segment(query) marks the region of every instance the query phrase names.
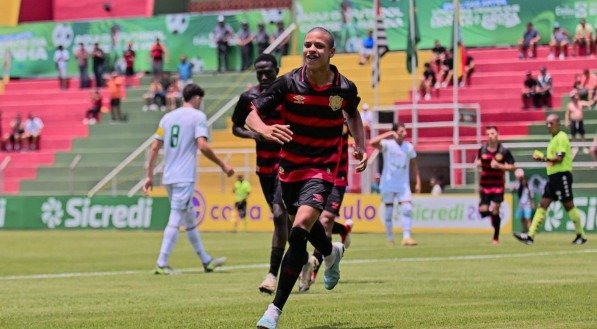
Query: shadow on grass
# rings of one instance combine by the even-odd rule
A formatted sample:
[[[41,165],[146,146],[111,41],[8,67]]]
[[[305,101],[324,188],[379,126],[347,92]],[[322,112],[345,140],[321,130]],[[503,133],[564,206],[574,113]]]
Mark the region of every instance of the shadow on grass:
[[[317,326],[309,327],[306,328],[309,329],[362,329],[366,328],[385,329],[391,329],[395,327],[387,326],[380,326],[376,325],[371,327],[367,326],[368,327],[358,326],[352,326],[352,324],[348,323],[333,323],[333,324]]]
[[[352,279],[354,280],[341,280],[339,283],[339,285],[344,285],[367,284],[381,284],[386,283],[386,281],[380,280],[356,280]]]

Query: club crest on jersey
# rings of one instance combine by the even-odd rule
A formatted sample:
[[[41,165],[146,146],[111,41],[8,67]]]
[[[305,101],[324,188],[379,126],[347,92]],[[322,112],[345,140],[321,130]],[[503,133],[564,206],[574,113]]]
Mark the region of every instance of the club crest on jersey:
[[[283,168],[281,167],[280,166],[278,170],[279,174],[284,174],[285,172]]]
[[[304,104],[305,97],[301,95],[295,95],[294,97],[293,95],[294,103],[297,104]]]
[[[503,155],[501,153],[497,153],[495,156],[495,160],[498,161],[502,161],[503,159]]]
[[[333,111],[335,111],[339,110],[342,106],[343,98],[339,96],[335,95],[329,97],[329,105]]]

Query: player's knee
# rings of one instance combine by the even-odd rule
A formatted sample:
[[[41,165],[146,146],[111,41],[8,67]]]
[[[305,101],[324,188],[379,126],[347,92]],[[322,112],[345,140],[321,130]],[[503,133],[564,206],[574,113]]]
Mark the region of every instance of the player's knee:
[[[293,262],[300,262],[300,264],[305,264],[308,259],[307,247],[306,249],[307,242],[308,232],[300,227],[293,227],[290,231],[288,239],[289,246],[288,250],[287,255]]]
[[[479,212],[482,218],[488,217],[491,216],[491,212],[485,207],[486,208],[481,208],[480,206],[479,211]]]
[[[274,204],[272,208],[274,223],[276,225],[285,225],[287,222],[287,218],[288,216],[286,212],[283,207],[277,204]]]
[[[195,229],[198,225],[198,221],[196,221],[192,208],[188,208],[184,213],[183,219],[187,231]]]
[[[401,212],[403,216],[410,217],[412,214],[412,204],[409,202],[405,202],[400,205],[401,209]]]

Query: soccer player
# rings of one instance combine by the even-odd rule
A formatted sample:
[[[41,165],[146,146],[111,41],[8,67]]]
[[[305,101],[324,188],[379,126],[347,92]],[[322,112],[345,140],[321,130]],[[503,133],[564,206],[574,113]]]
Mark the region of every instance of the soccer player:
[[[206,272],[211,272],[225,262],[226,257],[214,258],[208,254],[204,248],[197,228],[198,224],[195,218],[192,206],[192,200],[196,178],[197,148],[207,158],[219,166],[228,177],[234,174],[233,168],[217,157],[207,142],[208,134],[208,128],[205,114],[199,110],[205,92],[197,84],[189,84],[183,90],[184,103],[182,107],[168,113],[162,118],[157,129],[151,148],[146,180],[144,186],[145,194],[153,188],[153,181],[154,169],[159,150],[164,145],[164,168],[162,181],[168,193],[171,209],[167,226],[165,230],[161,247],[155,270],[155,274],[174,274],[173,270],[169,265],[168,260],[178,238],[180,224],[185,224],[187,237],[195,251],[200,258]]]
[[[237,181],[234,183],[234,187],[233,192],[235,196],[235,208],[237,211],[237,216],[238,216],[234,222],[234,232],[237,232],[239,222],[243,222],[244,227],[246,231],[247,200],[252,188],[250,182],[247,180],[245,180],[243,175],[239,174],[237,177]]]
[[[331,240],[332,234],[340,234],[341,241],[345,248],[349,247],[351,242],[350,235],[352,228],[352,222],[348,222],[341,224],[335,220],[340,216],[340,209],[348,183],[347,184],[348,162],[348,145],[349,129],[345,122],[343,126],[342,137],[342,151],[337,173],[332,191],[327,200],[319,219],[324,227],[327,237]],[[316,249],[304,266],[299,277],[299,292],[307,292],[315,281],[318,271],[323,260],[323,255]]]
[[[481,169],[480,178],[480,195],[479,212],[482,219],[490,221],[494,229],[492,244],[498,246],[501,221],[500,212],[500,206],[504,199],[505,182],[504,171],[510,171],[515,170],[514,159],[510,151],[499,142],[499,136],[497,127],[489,125],[486,129],[487,142],[479,149],[475,163]]]
[[[272,238],[272,246],[270,254],[270,267],[267,275],[259,287],[260,292],[274,294],[277,284],[277,278],[288,237],[288,217],[282,199],[282,193],[278,175],[279,156],[281,145],[277,143],[265,140],[260,134],[245,128],[245,120],[252,109],[251,101],[268,88],[275,80],[279,71],[278,64],[275,56],[268,54],[261,54],[255,60],[254,67],[259,85],[253,87],[241,95],[232,116],[233,127],[232,131],[235,136],[242,138],[250,138],[256,140],[257,173],[264,196],[273,214],[274,230]],[[280,108],[263,119],[266,124],[282,124]]]
[[[576,236],[572,243],[579,245],[586,243],[587,241],[581,221],[580,214],[573,201],[572,186],[573,181],[572,170],[572,155],[570,143],[568,136],[565,132],[560,130],[560,117],[556,114],[550,114],[546,120],[547,127],[552,137],[547,148],[547,155],[537,150],[533,154],[533,159],[537,161],[541,161],[546,163],[548,178],[548,182],[545,186],[542,198],[533,218],[528,234],[522,233],[514,233],[514,237],[521,242],[531,246],[534,242],[534,239],[540,224],[545,219],[547,210],[552,201],[558,201],[562,202],[570,218],[574,224],[576,232]]]
[[[257,324],[257,328],[276,328],[280,315],[303,266],[307,262],[308,256],[306,245],[308,241],[324,255],[324,283],[326,290],[334,289],[340,278],[339,264],[345,248],[339,243],[331,243],[318,219],[333,186],[339,161],[344,115],[357,144],[353,156],[360,161],[356,169],[359,173],[367,167],[367,157],[365,151],[363,126],[357,107],[360,100],[355,84],[342,75],[335,66],[330,65],[330,59],[335,53],[333,34],[321,27],[315,27],[306,34],[303,45],[304,65],[277,79],[267,90],[251,102],[255,110],[249,113],[246,122],[247,126],[268,140],[283,144],[280,154],[279,177],[282,187],[282,196],[292,223],[288,239],[289,247],[283,258],[279,281],[274,300]],[[266,116],[276,110],[282,104],[281,111],[285,124],[266,125],[259,116]]]
[[[393,222],[394,203],[397,201],[401,209],[401,218],[403,230],[403,238],[401,242],[402,246],[414,246],[418,244],[411,236],[411,214],[412,210],[410,182],[410,170],[412,167],[415,180],[415,192],[420,194],[421,186],[421,181],[414,147],[410,142],[406,141],[407,132],[403,123],[395,124],[391,130],[377,136],[368,142],[370,145],[381,150],[383,157],[383,167],[380,188],[382,201],[384,204],[384,220],[388,242],[394,245]]]

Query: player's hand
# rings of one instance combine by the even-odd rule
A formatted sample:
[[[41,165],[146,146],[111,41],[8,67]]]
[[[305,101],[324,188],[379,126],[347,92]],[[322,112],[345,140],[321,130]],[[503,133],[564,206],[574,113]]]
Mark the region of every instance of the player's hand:
[[[493,158],[490,164],[491,168],[495,169],[499,168],[499,164],[500,166],[499,162],[494,159]]]
[[[235,172],[233,168],[228,164],[224,164],[223,168],[222,166],[222,171],[229,177],[233,176]]]
[[[477,166],[478,167],[482,167],[482,163],[480,159],[476,159],[475,162]]]
[[[290,129],[288,125],[273,124],[275,125],[266,126],[266,128],[260,133],[266,140],[275,142],[282,145],[292,140],[293,133]]]
[[[143,190],[146,195],[153,189],[153,184],[152,179],[151,177],[147,177],[143,187]]]
[[[359,160],[359,163],[356,168],[356,172],[362,172],[366,169],[368,160],[368,156],[367,153],[357,148],[353,145],[353,155],[355,159]]]
[[[543,161],[544,157],[544,156],[543,152],[539,151],[540,150],[535,150],[532,155],[532,158],[537,161]]]

